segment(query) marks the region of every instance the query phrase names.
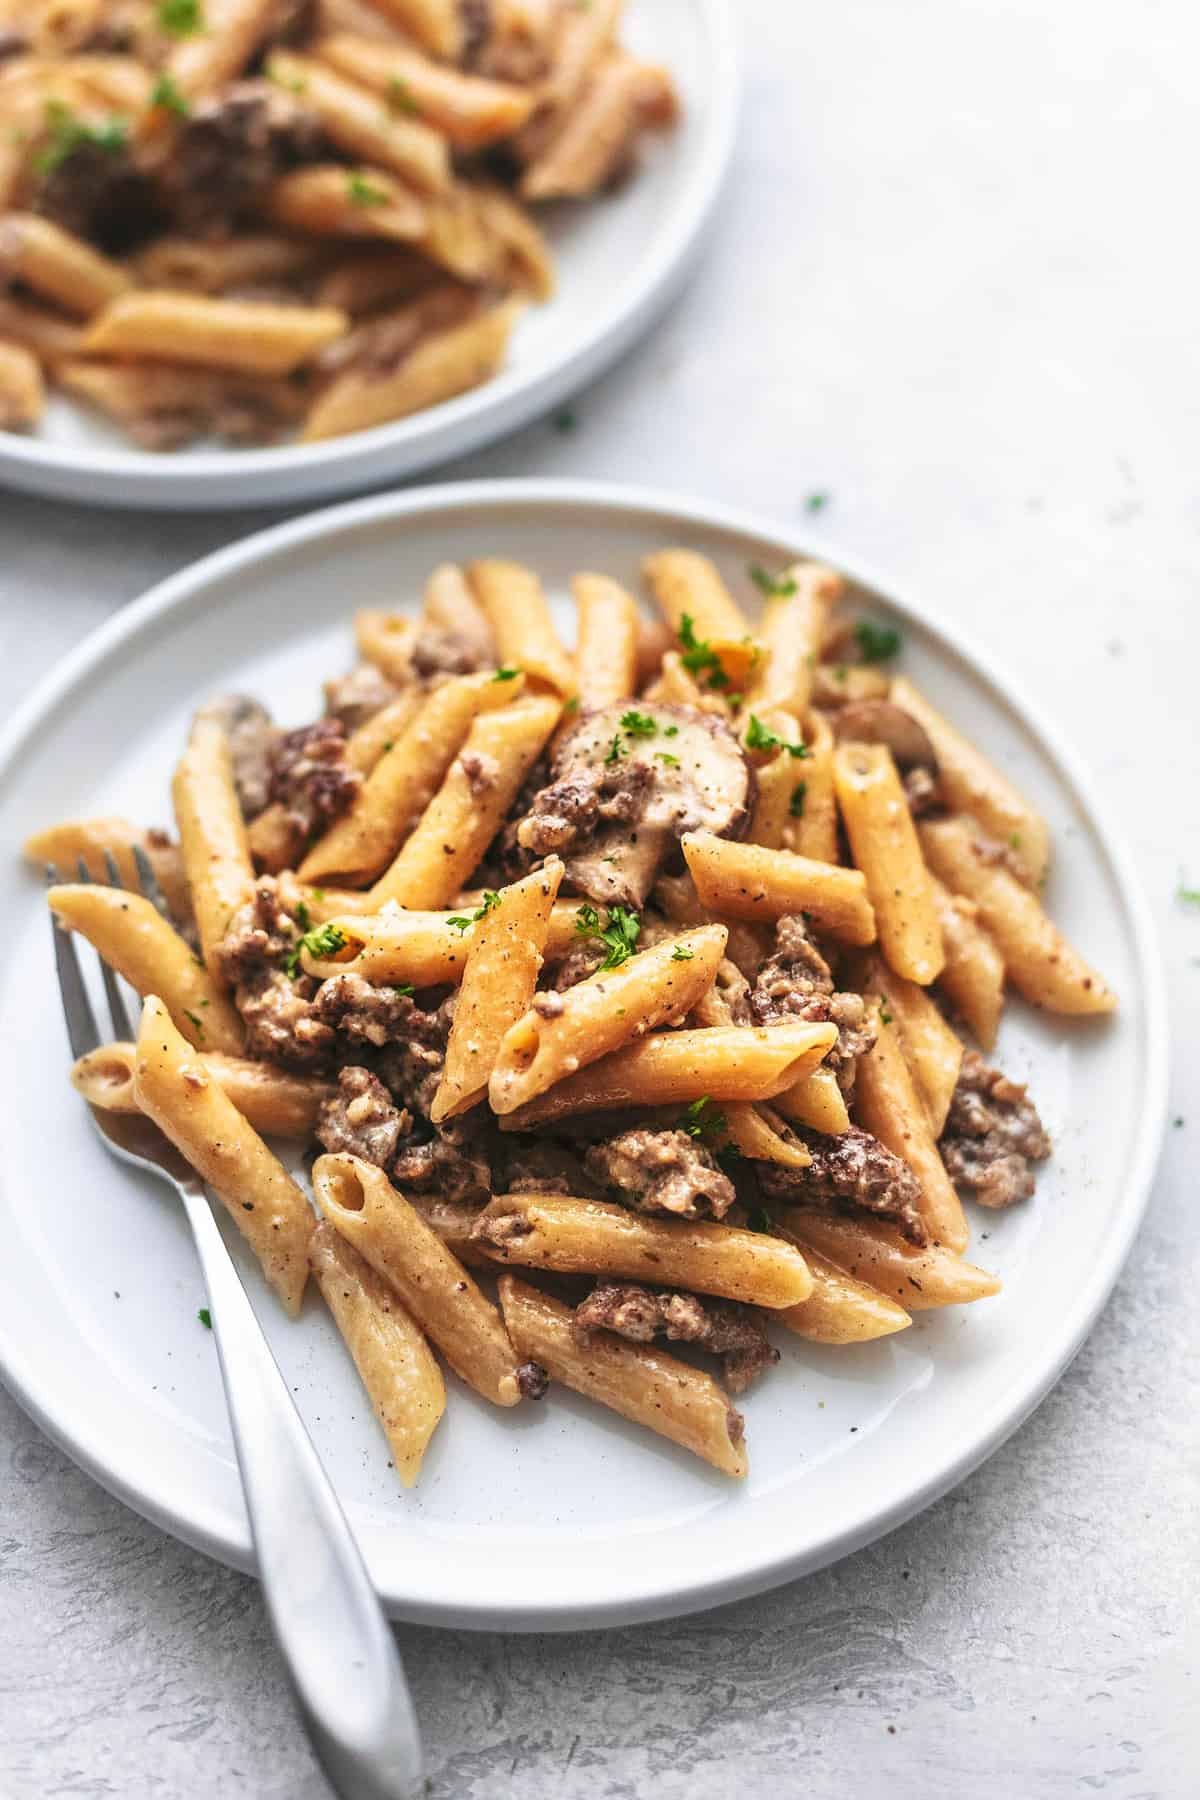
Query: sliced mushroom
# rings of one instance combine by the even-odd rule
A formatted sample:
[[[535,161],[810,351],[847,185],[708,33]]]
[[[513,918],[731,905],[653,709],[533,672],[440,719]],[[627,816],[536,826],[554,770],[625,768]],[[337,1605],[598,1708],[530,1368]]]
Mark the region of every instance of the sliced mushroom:
[[[887,745],[899,769],[903,774],[917,767],[925,768],[935,777],[938,771],[938,761],[932,742],[923,727],[907,712],[893,702],[882,699],[866,699],[850,702],[832,715],[831,722],[836,740]]]
[[[554,759],[551,784],[540,791],[517,831],[519,844],[536,855],[562,854],[574,889],[599,904],[642,905],[656,877],[683,833],[700,829],[735,837],[746,827],[752,801],[753,775],[735,736],[722,719],[686,708],[642,702],[632,706],[624,701],[587,714],[561,742]]]

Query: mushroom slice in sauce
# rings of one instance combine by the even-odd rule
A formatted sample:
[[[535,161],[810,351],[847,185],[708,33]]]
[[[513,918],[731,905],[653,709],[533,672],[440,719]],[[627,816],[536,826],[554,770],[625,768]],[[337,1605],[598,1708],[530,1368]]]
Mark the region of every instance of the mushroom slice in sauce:
[[[832,727],[837,741],[882,744],[890,749],[898,769],[904,774],[916,767],[923,767],[936,776],[938,769],[937,757],[932,742],[919,722],[895,703],[885,699],[866,699],[848,703],[831,716]]]

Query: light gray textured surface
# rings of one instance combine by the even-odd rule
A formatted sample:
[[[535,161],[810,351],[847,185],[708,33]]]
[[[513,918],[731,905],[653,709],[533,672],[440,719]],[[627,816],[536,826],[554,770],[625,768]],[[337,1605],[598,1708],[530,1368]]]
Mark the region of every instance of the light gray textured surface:
[[[1029,1800],[1099,1792],[1119,1800],[1181,1800],[1197,1791],[1198,1472],[1195,1173],[1200,1091],[1191,1057],[1200,1011],[1200,911],[1176,900],[1181,871],[1200,886],[1200,784],[1196,783],[1200,426],[1192,188],[1200,139],[1193,92],[1200,28],[1185,0],[1037,1],[859,0],[831,9],[746,0],[748,89],[740,157],[710,254],[684,303],[619,371],[578,399],[573,433],[538,425],[454,474],[560,473],[640,479],[797,518],[809,491],[829,491],[820,533],[973,629],[1084,750],[1126,819],[1162,929],[1175,1012],[1174,1118],[1146,1229],[1105,1317],[1053,1397],[980,1472],[920,1519],[832,1570],[709,1617],[601,1636],[525,1639],[402,1630],[438,1800],[722,1800],[726,1794]],[[0,1792],[9,1800],[68,1794],[182,1800],[201,1794],[316,1800],[326,1792],[293,1721],[254,1583],[211,1565],[141,1522],[78,1474],[0,1394]],[[241,515],[176,520],[111,515],[0,498],[0,698],[11,704],[69,644],[152,580],[261,521]]]

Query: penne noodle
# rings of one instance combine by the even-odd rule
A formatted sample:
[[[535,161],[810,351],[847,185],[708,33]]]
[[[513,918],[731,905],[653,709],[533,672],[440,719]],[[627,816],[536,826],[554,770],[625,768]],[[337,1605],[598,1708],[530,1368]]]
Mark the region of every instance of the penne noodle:
[[[752,714],[766,732],[783,741],[782,745],[769,751],[763,760],[756,762],[754,805],[748,836],[753,843],[772,849],[784,849],[799,792],[801,805],[806,795],[804,780],[807,756],[793,756],[790,746],[803,748],[800,728],[795,717],[780,707]]]
[[[65,821],[29,836],[22,850],[29,861],[51,870],[74,874],[82,860],[91,882],[109,883],[107,856],[113,857],[122,886],[136,893],[140,888],[140,874],[133,852],[136,847],[145,854],[174,918],[187,921],[192,909],[180,848],[161,832],[143,830],[118,816]]]
[[[607,576],[582,572],[572,577],[571,588],[576,602],[578,626],[575,660],[580,706],[583,711],[602,707],[634,695],[637,681],[637,604],[624,588]]]
[[[403,847],[371,891],[378,904],[390,899],[405,907],[434,908],[448,903],[478,866],[510,808],[524,780],[550,736],[561,710],[557,699],[534,697],[477,717],[458,756]]]
[[[386,373],[352,367],[335,379],[309,412],[301,441],[310,442],[351,431],[367,429],[436,405],[483,384],[499,371],[513,327],[522,309],[520,302],[510,301],[494,307],[445,330],[432,332],[402,358],[397,368]]]
[[[487,1097],[488,1083],[510,1029],[525,1014],[533,1000],[554,902],[564,871],[562,861],[552,856],[537,870],[497,893],[495,906],[485,907],[473,930],[439,1084],[429,1114],[434,1123],[466,1111]]]
[[[458,1375],[493,1405],[513,1406],[522,1398],[517,1359],[496,1309],[422,1216],[393,1188],[382,1170],[347,1153],[320,1156],[313,1167],[314,1193],[327,1220],[394,1290]]]
[[[268,34],[277,17],[273,0],[203,0],[203,30],[193,31],[175,41],[163,66],[180,93],[190,101],[216,92],[242,69]]]
[[[319,902],[307,899],[306,904],[319,911],[318,922],[335,924],[345,943],[332,957],[315,957],[306,948],[301,955],[304,970],[322,979],[337,973],[354,973],[378,983],[408,983],[419,988],[455,983],[461,979],[476,927],[469,917],[443,912],[408,911],[392,904],[375,913],[362,915],[324,910]],[[548,958],[561,957],[580,939],[576,926],[582,902],[556,901],[552,910],[545,953]],[[312,889],[287,893],[287,901],[293,906]],[[473,896],[462,903],[474,909],[477,903]],[[326,902],[347,898],[343,895],[325,896]],[[357,895],[353,898],[369,903],[370,895]]]
[[[812,1155],[790,1129],[782,1116],[767,1106],[755,1106],[745,1102],[726,1102],[722,1109],[729,1140],[742,1156],[755,1160],[776,1162],[785,1167],[803,1168],[811,1166]]]
[[[463,22],[459,0],[371,0],[377,8],[431,54],[450,62],[456,61],[462,48]]]
[[[547,240],[534,218],[501,186],[476,181],[472,186],[474,205],[482,230],[491,238],[498,267],[498,278],[518,291],[541,301],[551,299],[556,285],[553,261]]]
[[[371,166],[394,173],[423,193],[437,193],[449,187],[452,178],[446,137],[401,108],[391,108],[356,80],[349,80],[318,59],[276,49],[267,70],[271,78],[302,93],[304,105],[314,114],[327,138],[342,152]]]
[[[422,602],[422,618],[425,625],[454,641],[482,667],[492,667],[499,661],[491,628],[481,607],[469,588],[463,571],[454,563],[442,563],[433,570],[425,586]]]
[[[894,1020],[885,1024],[877,1001],[871,1009],[878,1034],[872,1049],[858,1060],[855,1084],[855,1108],[857,1123],[910,1166],[921,1186],[920,1213],[931,1240],[960,1255],[970,1239],[961,1203],[943,1164],[924,1105],[911,1076]]]
[[[722,1224],[651,1218],[610,1203],[552,1194],[512,1193],[495,1197],[481,1212],[472,1232],[472,1241],[495,1261],[544,1268],[558,1273],[612,1276],[652,1282],[774,1309],[793,1305],[809,1296],[813,1285],[802,1253],[772,1236]]]
[[[701,901],[718,914],[754,921],[773,921],[789,913],[810,912],[819,929],[847,943],[861,946],[875,941],[875,920],[864,876],[857,870],[844,869],[786,852],[719,838],[708,832],[685,833],[681,844]]]
[[[868,665],[820,662],[814,672],[812,698],[814,706],[834,711],[847,704],[864,700],[885,698],[889,695],[890,679],[881,669]]]
[[[544,152],[571,117],[595,66],[610,48],[620,20],[625,0],[592,0],[587,8],[559,8],[554,23],[550,66],[540,84],[539,108],[517,140],[516,150],[526,164]]]
[[[840,861],[837,807],[834,780],[834,737],[827,718],[815,710],[807,713],[803,735],[807,752],[789,803],[789,819],[784,831],[783,848],[817,861],[835,863]]]
[[[823,564],[802,562],[789,568],[765,603],[757,629],[765,650],[747,701],[757,710],[778,706],[803,719],[811,704],[814,675],[832,609],[845,591],[845,580]]]
[[[905,677],[893,678],[889,697],[923,727],[937,753],[939,794],[948,809],[974,816],[983,832],[1006,846],[1028,885],[1036,888],[1044,879],[1050,856],[1049,828],[1043,818],[974,745],[961,735]]]
[[[489,559],[471,563],[466,570],[468,584],[489,622],[501,666],[520,668],[531,682],[540,682],[564,698],[576,693],[576,675],[571,660],[559,641],[540,581],[532,571],[512,562]]]
[[[38,214],[13,212],[3,217],[3,246],[0,254],[5,270],[41,299],[49,300],[71,315],[87,319],[132,287],[131,279],[123,269],[79,238]]]
[[[925,987],[935,980],[945,963],[937,910],[913,820],[890,750],[883,744],[840,743],[834,753],[834,779],[837,799],[855,863],[864,875],[884,958],[897,974]]]
[[[286,375],[310,360],[348,328],[348,316],[333,309],[219,299],[188,293],[137,291],[117,298],[95,317],[84,337],[82,348],[89,354],[110,354],[149,358],[262,375]]]
[[[383,51],[376,42],[339,34],[325,37],[318,42],[317,53],[341,74],[384,96],[392,110],[436,128],[456,150],[470,152],[512,135],[526,122],[534,105],[534,94],[521,87],[480,77],[436,62],[416,50],[397,44]]]
[[[415,299],[429,289],[434,273],[426,260],[409,246],[397,245],[357,251],[337,261],[320,282],[315,295],[319,304],[339,308],[354,317],[374,313],[381,307]]]
[[[402,687],[413,681],[412,656],[418,629],[418,622],[409,615],[389,613],[380,609],[360,609],[353,614],[356,646],[364,660],[372,663],[390,680]]]
[[[278,435],[302,417],[305,397],[284,378],[256,376],[165,362],[112,364],[79,360],[61,364],[55,371],[60,386],[120,424],[134,440],[150,449],[165,450],[219,426],[225,436],[235,441],[255,442]]]
[[[400,180],[383,170],[350,170],[341,165],[309,164],[277,178],[260,203],[266,219],[285,229],[321,237],[376,238],[405,242],[419,240],[427,227],[427,203]]]
[[[782,1224],[807,1255],[813,1249],[858,1281],[867,1283],[911,1313],[956,1304],[965,1304],[996,1295],[1002,1287],[998,1278],[938,1245],[916,1248],[884,1221],[842,1215],[821,1210],[788,1208],[781,1213]]]
[[[31,351],[22,345],[0,339],[0,431],[23,431],[37,424],[44,412],[45,392],[40,365]]]
[[[264,1062],[206,1050],[199,1058],[205,1072],[214,1080],[256,1131],[264,1135],[309,1140],[313,1135],[321,1105],[336,1091],[329,1083],[286,1071]],[[79,1057],[71,1071],[72,1085],[91,1104],[109,1112],[130,1113],[138,1111],[134,1090],[136,1051],[132,1043],[113,1042]]]
[[[702,903],[690,875],[686,873],[678,876],[660,876],[653,891],[653,903],[676,925],[692,928],[711,922],[713,912]],[[747,979],[753,979],[768,952],[769,932],[758,926],[721,918],[729,932],[727,957]],[[723,1022],[733,1022],[727,1017]]]
[[[27,23],[31,47],[38,56],[63,56],[85,47],[89,40],[100,33],[107,0],[25,0],[28,7]]]
[[[180,1032],[196,1047],[236,1054],[243,1048],[244,1035],[240,1019],[216,983],[179,934],[146,897],[117,888],[87,884],[52,886],[47,893],[48,904],[63,925],[85,937],[111,967],[143,997],[157,991]]]
[[[775,1098],[773,1106],[786,1119],[827,1135],[839,1135],[850,1129],[850,1120],[845,1100],[833,1070],[823,1066],[817,1068]]]
[[[541,1365],[555,1381],[678,1444],[729,1476],[743,1478],[748,1470],[741,1417],[713,1378],[654,1346],[633,1344],[606,1332],[575,1333],[571,1310],[550,1296],[507,1274],[500,1278],[499,1293],[506,1324],[519,1354]]]
[[[397,1473],[405,1487],[413,1486],[426,1450],[445,1409],[445,1387],[441,1372],[420,1329],[403,1306],[397,1294],[327,1222],[317,1225],[309,1244],[309,1266],[355,1364],[389,1444]]]
[[[889,1296],[846,1272],[776,1221],[771,1228],[786,1241],[793,1242],[803,1253],[813,1281],[813,1290],[808,1299],[774,1314],[774,1321],[808,1341],[840,1345],[877,1340],[907,1328],[912,1323],[908,1311]]]
[[[230,289],[291,280],[312,272],[322,252],[320,246],[304,240],[270,233],[213,240],[176,236],[159,237],[134,258],[133,266],[143,287],[189,291],[216,296]],[[338,306],[339,301],[322,299],[320,304]]]
[[[315,1221],[305,1196],[229,1098],[205,1070],[203,1062],[175,1028],[161,999],[149,994],[144,1003],[137,1043],[134,1090],[139,1109],[154,1121],[206,1183],[213,1188],[260,1261],[265,1275],[291,1317],[298,1314],[308,1273],[307,1250]]]
[[[242,815],[234,785],[231,756],[226,730],[215,718],[199,716],[193,721],[186,749],[173,775],[172,795],[185,871],[192,898],[202,955],[215,982],[223,979],[218,951],[233,914],[250,899],[254,885],[254,873]]]
[[[37,306],[13,299],[0,291],[0,339],[29,352],[49,371],[55,372],[64,361],[78,354],[82,335],[79,325]]]
[[[529,1103],[559,1081],[666,1023],[681,1021],[714,980],[728,936],[721,925],[709,925],[638,952],[610,971],[602,970],[570,987],[555,1000],[553,1012],[534,1004],[508,1029],[496,1052],[488,1088],[492,1111],[504,1116]]]
[[[698,711],[713,713],[725,717],[729,716],[729,706],[720,693],[702,689],[689,671],[684,667],[680,653],[670,649],[663,657],[657,678],[644,689],[644,697],[653,702],[685,706]]]
[[[300,880],[315,883],[333,877],[351,883],[368,883],[390,863],[415,821],[429,804],[466,740],[476,718],[520,696],[524,677],[502,680],[492,671],[453,678],[430,692],[411,721],[381,757],[358,792],[349,811],[338,819],[302,860],[298,872]]]
[[[663,615],[676,637],[691,636],[707,645],[719,660],[723,679],[719,685],[745,691],[762,659],[762,645],[753,638],[746,620],[712,560],[695,552],[669,548],[643,559],[642,575]]]
[[[856,984],[862,993],[875,995],[882,1001],[881,1017],[884,1024],[894,1023],[909,1071],[924,1104],[933,1138],[940,1138],[957,1083],[963,1056],[963,1045],[925,989],[893,973],[879,956],[873,956]]]
[[[981,838],[970,819],[953,817],[926,821],[919,826],[921,846],[932,871],[946,886],[977,904],[979,919],[1000,950],[1009,980],[1028,1001],[1056,1013],[1084,1015],[1112,1012],[1117,1001],[1101,976],[1088,965],[1048,917],[1036,896],[1005,867],[996,846]]]
[[[537,1099],[500,1119],[502,1129],[515,1130],[579,1113],[698,1100],[772,1100],[812,1071],[836,1041],[836,1028],[826,1024],[797,1023],[764,1028],[735,1026],[655,1033],[562,1080]]]
[[[938,984],[985,1051],[994,1046],[1003,1005],[1004,991],[1004,959],[994,941],[977,922],[978,910],[974,903],[950,894],[940,881],[933,877],[933,893],[938,908],[946,959]]]
[[[630,56],[619,53],[606,56],[546,149],[529,164],[519,184],[522,198],[534,202],[591,195],[617,172],[641,126],[645,76],[641,66]]]

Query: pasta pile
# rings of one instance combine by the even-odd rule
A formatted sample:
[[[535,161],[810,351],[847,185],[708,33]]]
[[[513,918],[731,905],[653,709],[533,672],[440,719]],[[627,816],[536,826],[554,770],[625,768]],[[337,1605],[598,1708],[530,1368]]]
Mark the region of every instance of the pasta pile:
[[[748,1469],[742,1417],[732,1400],[779,1357],[770,1332],[846,1346],[902,1331],[916,1312],[996,1294],[998,1279],[969,1260],[964,1195],[992,1208],[1027,1198],[1051,1145],[1025,1089],[988,1065],[1006,989],[1063,1016],[1109,1012],[1115,999],[1042,908],[1049,834],[1037,811],[892,663],[901,645],[891,627],[838,615],[842,577],[815,563],[750,571],[766,602],[754,627],[714,563],[687,549],[664,549],[642,567],[657,620],[606,574],[576,575],[577,649],[560,642],[537,574],[502,559],[434,570],[419,614],[357,614],[358,665],[327,683],[325,716],[285,732],[252,699],[228,696],[199,711],[171,783],[177,839],[112,818],[65,822],[29,841],[29,858],[93,878],[51,888],[48,903],[145,997],[139,1042],[106,1046],[76,1064],[74,1085],[94,1106],[148,1113],[217,1191],[288,1311],[297,1313],[311,1271],[368,1388],[402,1479],[411,1483],[446,1402],[440,1360],[494,1405],[519,1405],[561,1382],[739,1477]],[[106,884],[106,851],[132,889],[136,849],[153,863],[173,919],[137,894]],[[320,1219],[266,1139],[320,1146],[311,1179]]]
[[[553,262],[530,207],[596,195],[630,172],[643,133],[672,125],[678,107],[669,75],[630,56],[619,44],[620,0],[0,0],[0,431],[32,429],[42,417],[47,381],[101,412],[144,448],[169,449],[202,435],[255,445],[293,436],[308,443],[400,419],[485,383],[501,368],[514,322],[525,305],[552,296]]]

